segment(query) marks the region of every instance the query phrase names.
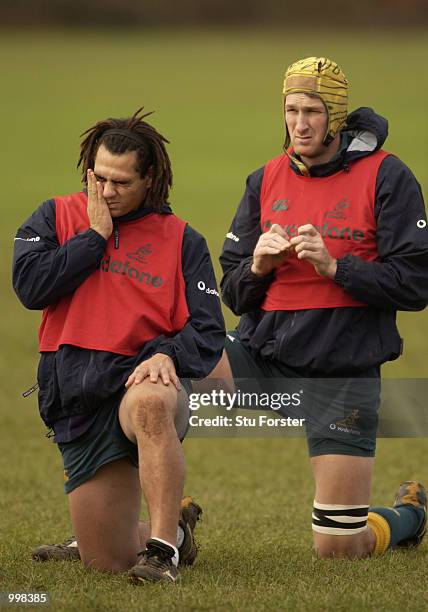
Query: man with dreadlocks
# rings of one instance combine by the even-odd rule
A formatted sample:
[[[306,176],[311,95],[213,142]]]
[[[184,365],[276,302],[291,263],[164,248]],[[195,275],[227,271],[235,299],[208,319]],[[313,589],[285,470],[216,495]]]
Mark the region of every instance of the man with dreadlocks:
[[[159,580],[174,582],[178,579],[177,563],[192,565],[197,552],[192,532],[202,510],[189,496],[180,503],[183,491],[185,468],[181,443],[188,428],[188,379],[206,376],[217,363],[224,345],[224,326],[210,257],[203,237],[173,214],[167,200],[173,177],[164,139],[146,120],[140,109],[130,119],[110,119],[98,122],[84,133],[79,162],[86,190],[45,201],[18,230],[15,240],[13,280],[16,292],[27,309],[44,309],[39,335],[41,358],[38,373],[40,414],[46,425],[53,430],[62,457],[72,522],[76,536],[61,545],[42,546],[32,552],[35,559],[81,559],[86,565],[108,571],[130,570],[132,581]],[[151,524],[139,524],[141,492],[145,495]]]
[[[381,149],[387,135],[387,122],[370,108],[361,108],[347,115],[348,82],[339,66],[326,58],[309,57],[292,64],[285,73],[283,100],[286,134],[284,152],[248,177],[246,190],[225,241],[221,258],[224,276],[221,283],[223,300],[240,318],[238,328],[227,336],[224,356],[210,377],[225,380],[239,379],[239,390],[245,391],[243,379],[251,379],[251,392],[257,387],[270,391],[281,378],[286,388],[295,389],[308,423],[306,430],[316,488],[313,515],[314,545],[321,557],[342,556],[353,558],[384,552],[390,547],[419,545],[426,530],[426,495],[423,486],[415,481],[401,484],[393,508],[373,508],[368,511],[376,441],[380,365],[401,355],[401,341],[395,324],[396,310],[421,311],[428,303],[428,246],[427,223],[420,187],[409,169],[399,159]]]

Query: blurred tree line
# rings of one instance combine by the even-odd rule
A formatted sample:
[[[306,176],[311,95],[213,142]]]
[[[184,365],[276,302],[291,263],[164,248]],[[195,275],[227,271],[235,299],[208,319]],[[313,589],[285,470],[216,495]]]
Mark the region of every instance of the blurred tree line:
[[[302,2],[285,0],[102,0],[0,0],[0,21],[1,25],[30,26],[51,25],[89,27],[100,26],[205,25],[280,25],[286,27],[290,24],[302,27],[322,25],[365,26],[399,26],[426,25],[428,21],[428,0],[323,0],[306,0]]]

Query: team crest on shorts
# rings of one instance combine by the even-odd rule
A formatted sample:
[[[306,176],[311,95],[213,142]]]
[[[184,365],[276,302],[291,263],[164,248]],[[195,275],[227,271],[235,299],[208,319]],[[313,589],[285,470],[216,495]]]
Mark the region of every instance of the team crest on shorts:
[[[356,424],[360,417],[359,410],[354,408],[351,413],[344,418],[335,422],[330,424],[330,429],[335,430],[339,432],[355,434],[360,434],[361,432],[355,428]]]

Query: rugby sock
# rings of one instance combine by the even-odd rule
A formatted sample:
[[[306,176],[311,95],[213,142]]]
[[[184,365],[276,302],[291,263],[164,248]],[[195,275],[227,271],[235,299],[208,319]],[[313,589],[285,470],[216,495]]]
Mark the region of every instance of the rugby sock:
[[[184,531],[181,526],[178,526],[177,531],[177,548],[179,548],[182,546],[184,539]]]
[[[174,550],[174,555],[172,559],[173,564],[177,567],[178,566],[179,556],[178,548],[169,542],[157,537],[151,537],[150,540],[154,540],[162,543],[165,544]]]
[[[368,525],[375,534],[376,538],[374,554],[383,554],[389,547],[393,548],[400,542],[414,536],[419,528],[424,518],[424,512],[423,508],[416,507],[410,504],[404,504],[393,508],[389,507],[379,507],[371,508],[368,517]]]
[[[389,548],[391,537],[391,532],[389,524],[383,516],[376,512],[368,512],[367,526],[370,527],[375,535],[375,546],[373,552],[374,555],[382,554]]]

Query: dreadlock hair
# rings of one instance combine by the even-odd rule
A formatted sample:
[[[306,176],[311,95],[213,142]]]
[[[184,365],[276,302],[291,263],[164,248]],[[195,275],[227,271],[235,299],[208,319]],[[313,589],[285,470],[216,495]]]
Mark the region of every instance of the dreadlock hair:
[[[117,119],[111,118],[98,122],[81,134],[82,140],[80,150],[80,155],[77,166],[82,169],[82,182],[87,183],[87,170],[94,168],[96,153],[102,143],[110,153],[119,155],[132,151],[136,151],[137,157],[137,170],[141,178],[145,177],[149,169],[153,169],[152,183],[143,205],[160,212],[163,204],[168,202],[169,190],[172,186],[172,172],[170,160],[166,151],[164,143],[170,143],[157,130],[143,120],[154,112],[140,114],[145,107],[141,107],[128,119]]]

